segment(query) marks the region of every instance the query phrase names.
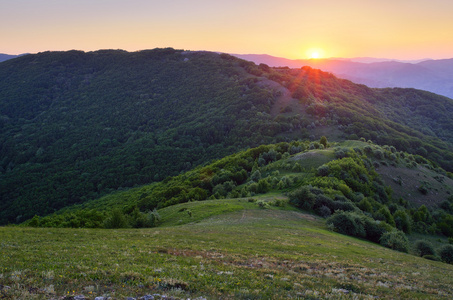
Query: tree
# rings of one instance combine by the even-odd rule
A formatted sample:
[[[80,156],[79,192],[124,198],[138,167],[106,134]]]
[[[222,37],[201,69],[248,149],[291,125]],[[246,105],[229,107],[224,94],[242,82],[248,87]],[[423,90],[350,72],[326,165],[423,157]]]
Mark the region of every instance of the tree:
[[[323,135],[320,139],[319,143],[325,146],[323,147],[326,148],[327,148],[328,144],[327,138],[324,136]]]

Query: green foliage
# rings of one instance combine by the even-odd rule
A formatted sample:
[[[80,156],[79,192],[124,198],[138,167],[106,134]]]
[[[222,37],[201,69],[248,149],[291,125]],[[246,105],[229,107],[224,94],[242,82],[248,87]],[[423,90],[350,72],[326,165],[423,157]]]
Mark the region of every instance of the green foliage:
[[[411,233],[412,226],[412,222],[410,216],[403,210],[397,210],[393,215],[393,217],[396,227],[397,228],[402,231],[406,233]]]
[[[0,69],[0,191],[0,224],[21,222],[36,215],[48,215],[64,207],[100,197],[113,192],[162,180],[242,149],[276,141],[279,133],[290,133],[292,126],[299,126],[295,118],[281,118],[276,121],[269,113],[276,96],[270,88],[259,86],[256,78],[250,77],[243,68],[249,69],[240,60],[206,52],[187,52],[171,49],[155,49],[130,53],[123,51],[104,50],[86,53],[80,51],[48,52],[27,56],[3,63]],[[267,149],[262,157],[267,164],[278,158],[274,150]],[[231,179],[237,184],[244,179],[244,173],[234,173]],[[206,196],[202,194],[192,195],[200,200]]]
[[[374,218],[378,220],[382,220],[394,227],[396,226],[395,221],[387,206],[383,206],[374,214]]]
[[[323,135],[320,139],[319,143],[323,145],[325,149],[326,148],[328,147],[328,142],[326,137],[324,136]]]
[[[440,221],[440,222],[437,223],[437,226],[445,236],[449,237],[453,237],[453,215],[449,214],[445,214]]]
[[[129,227],[126,217],[122,211],[118,209],[114,209],[111,213],[109,217],[105,220],[104,225],[105,228],[113,229],[114,228],[125,228]]]
[[[352,236],[361,237],[365,237],[366,233],[363,220],[361,216],[353,212],[336,211],[332,216],[327,219],[326,224],[330,224],[334,227],[337,232],[348,235]]]
[[[394,231],[387,232],[382,235],[380,239],[380,244],[388,248],[402,252],[406,252],[407,253],[409,249],[409,242],[406,236],[403,232],[398,230],[394,230]]]
[[[366,234],[366,239],[376,243],[379,243],[381,238],[384,233],[394,230],[392,226],[382,221],[373,220],[372,218],[366,217],[361,217],[364,221],[364,227]]]
[[[373,208],[371,204],[367,198],[363,198],[356,206],[364,212],[372,213],[373,212]]]
[[[288,195],[289,199],[289,202],[293,205],[302,209],[308,210],[312,210],[314,203],[315,205],[316,196],[311,192],[310,187],[311,186],[303,186],[293,191]]]
[[[427,255],[430,255],[435,256],[436,254],[433,246],[429,241],[421,240],[417,240],[414,244],[414,248],[417,255],[423,257]]]
[[[231,180],[236,187],[244,184],[248,172],[270,165],[282,157],[303,151],[307,148],[318,149],[329,147],[326,137],[333,127],[354,138],[361,137],[391,146],[381,150],[372,144],[364,152],[378,158],[381,165],[398,160],[396,149],[410,151],[407,163],[412,166],[427,163],[423,154],[451,172],[453,168],[451,119],[448,114],[453,104],[447,99],[420,91],[396,89],[372,89],[336,78],[331,74],[307,67],[299,69],[273,68],[240,60],[225,54],[176,50],[168,48],[134,52],[106,50],[86,53],[80,51],[48,52],[25,56],[2,63],[0,70],[0,177],[0,224],[21,222],[36,215],[45,216],[72,204],[85,202],[113,192],[162,180],[242,149],[303,136],[307,137],[320,126],[325,127],[320,142],[287,144],[281,148],[263,147],[238,169],[219,175],[219,182],[184,183],[167,190],[167,194],[146,195],[142,205],[151,208],[213,197],[212,188],[222,183],[215,194],[219,197],[236,196],[242,192],[223,184]],[[345,182],[349,189],[385,203],[391,199],[389,193],[373,182],[375,178],[370,165],[363,161],[367,172],[354,168],[333,173],[329,165],[329,174]],[[288,89],[300,102],[297,108],[275,115],[271,112],[280,94],[270,86],[261,84],[263,76],[276,81]],[[339,148],[338,157],[351,158],[360,166],[361,153]],[[303,166],[298,163],[292,165],[296,171],[302,171]],[[76,216],[72,218],[74,227],[82,220]],[[363,173],[359,178],[353,173],[355,169]],[[288,188],[283,180],[278,189]],[[401,118],[397,111],[406,117]]]
[[[267,202],[262,200],[258,200],[256,203],[258,206],[259,207],[263,209],[267,209],[271,207],[270,206]]]
[[[440,257],[442,260],[443,261],[450,264],[453,264],[453,245],[443,245],[438,251],[438,253]]]

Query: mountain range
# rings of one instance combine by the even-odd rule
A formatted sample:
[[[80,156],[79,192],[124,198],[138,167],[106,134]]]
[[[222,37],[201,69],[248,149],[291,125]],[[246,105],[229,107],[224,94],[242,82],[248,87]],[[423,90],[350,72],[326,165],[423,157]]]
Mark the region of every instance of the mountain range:
[[[389,87],[414,88],[428,91],[453,98],[453,59],[447,59],[435,60],[429,59],[421,61],[400,61],[381,59],[367,58],[345,59],[334,58],[330,59],[322,59],[294,60],[266,55],[244,54],[232,54],[236,57],[254,62],[258,64],[262,63],[274,67],[279,67],[286,66],[292,68],[300,68],[304,66],[308,66],[332,73],[341,78],[345,78],[357,83],[364,84],[370,87],[382,88]]]
[[[118,50],[47,52],[24,56],[0,63],[0,224],[20,222],[37,215],[46,215],[70,205],[84,202],[123,189],[159,181],[249,147],[302,139],[319,139],[323,134],[333,141],[362,138],[430,159],[449,172],[453,171],[453,120],[453,99],[414,89],[372,89],[309,67],[299,69],[277,68],[256,64],[225,54],[176,50],[169,48],[130,52]]]

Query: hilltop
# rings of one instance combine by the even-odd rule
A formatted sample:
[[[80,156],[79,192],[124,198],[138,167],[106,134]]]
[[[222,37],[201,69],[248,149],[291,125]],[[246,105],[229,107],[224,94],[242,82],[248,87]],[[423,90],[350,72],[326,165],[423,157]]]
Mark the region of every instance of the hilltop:
[[[244,54],[234,54],[236,57],[254,62],[258,64],[263,63],[273,67],[278,67],[287,66],[291,68],[300,68],[304,66],[308,66],[332,73],[341,78],[348,79],[354,82],[377,88],[397,87],[404,88],[414,88],[429,91],[438,94],[453,98],[453,83],[451,79],[453,70],[453,59],[442,59],[436,60],[428,59],[416,61],[401,61],[385,59],[361,58],[344,59],[338,58],[302,60],[302,59],[294,60],[266,55]]]
[[[157,182],[241,150],[264,144],[306,139],[317,140],[324,134],[332,141],[363,138],[428,158],[447,171],[453,171],[451,116],[453,109],[453,100],[427,92],[410,89],[373,89],[337,78],[331,74],[307,67],[299,69],[277,68],[252,63],[224,54],[166,49],[156,49],[136,52],[128,52],[119,50],[51,52],[27,55],[0,64],[0,197],[0,224],[22,222],[36,215],[45,216],[72,204],[81,203],[120,190]]]

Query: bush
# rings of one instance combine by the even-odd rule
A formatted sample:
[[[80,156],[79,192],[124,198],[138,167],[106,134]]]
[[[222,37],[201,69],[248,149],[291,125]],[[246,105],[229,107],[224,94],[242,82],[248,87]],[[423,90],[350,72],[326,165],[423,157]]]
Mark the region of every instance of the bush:
[[[434,255],[427,255],[423,256],[423,258],[434,261],[440,261],[439,257],[438,257]]]
[[[312,209],[315,202],[315,195],[310,191],[310,187],[308,186],[304,186],[290,193],[289,194],[289,199],[290,203],[299,208],[308,210]]]
[[[441,247],[438,252],[439,252],[439,255],[442,260],[443,261],[450,264],[453,264],[453,245],[446,245],[442,247]]]
[[[372,218],[367,217],[363,217],[366,235],[366,239],[376,243],[379,243],[380,239],[384,233],[386,233],[393,230],[393,227],[392,227],[388,224],[386,222],[373,220]]]
[[[428,188],[424,185],[420,185],[418,189],[420,193],[422,193],[424,195],[428,194]]]
[[[373,212],[373,208],[371,204],[367,198],[363,198],[357,205],[359,209],[363,210],[362,211],[371,213]]]
[[[128,223],[126,218],[123,212],[119,209],[114,209],[111,214],[104,222],[104,228],[114,229],[115,228],[126,228],[128,227]]]
[[[348,235],[353,236],[361,237],[365,237],[366,235],[364,224],[364,222],[360,215],[353,212],[336,211],[332,216],[328,218],[326,222],[328,225],[332,224],[337,232]]]
[[[389,224],[394,227],[396,226],[394,219],[389,210],[387,206],[382,206],[374,215],[375,219],[386,221]]]
[[[410,216],[404,211],[402,210],[398,210],[394,213],[393,217],[397,228],[402,231],[406,233],[410,233],[411,231],[411,220]]]
[[[325,176],[329,175],[329,167],[327,165],[323,165],[319,167],[318,166],[317,172],[318,176]]]
[[[415,251],[419,257],[420,256],[423,257],[428,255],[435,256],[435,251],[433,246],[430,242],[423,240],[417,240],[414,245]]]
[[[272,203],[273,206],[280,207],[284,207],[285,205],[285,201],[281,199],[275,199]]]
[[[380,239],[380,244],[388,248],[402,252],[403,252],[407,253],[409,248],[409,244],[408,240],[406,236],[403,232],[398,230],[394,230],[394,231],[384,233]]]
[[[270,205],[266,202],[262,200],[258,200],[256,203],[259,207],[263,209],[267,209],[270,208]]]
[[[323,205],[317,209],[317,213],[321,216],[325,218],[329,217],[330,216],[332,212],[331,212],[330,208],[324,205]]]

